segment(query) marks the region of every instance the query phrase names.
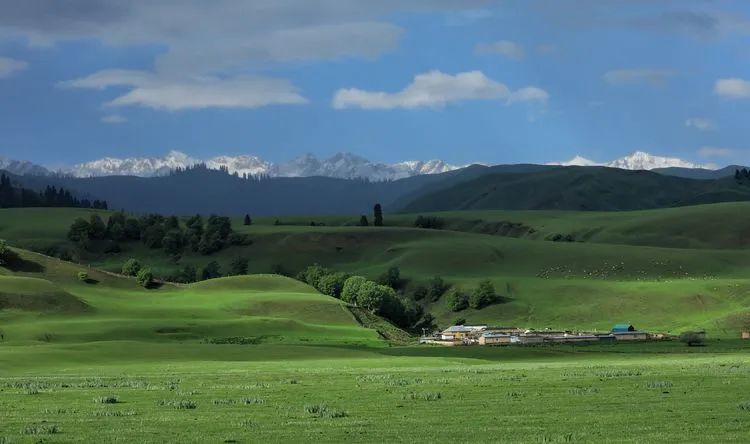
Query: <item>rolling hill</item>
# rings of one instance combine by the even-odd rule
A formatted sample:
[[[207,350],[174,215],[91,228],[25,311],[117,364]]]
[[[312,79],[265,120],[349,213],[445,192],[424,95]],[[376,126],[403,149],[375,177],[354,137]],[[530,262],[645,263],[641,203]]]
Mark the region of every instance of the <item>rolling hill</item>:
[[[567,167],[522,174],[489,174],[423,195],[402,207],[403,212],[442,211],[496,209],[540,209],[604,211],[658,208],[693,205],[707,203],[750,200],[750,186],[745,182],[738,182],[733,179],[700,180],[661,175],[646,171],[633,171],[602,167]]]
[[[268,343],[301,344],[326,344],[380,346],[384,343],[375,331],[361,327],[351,313],[339,300],[320,294],[310,287],[290,278],[272,275],[262,275],[222,278],[184,286],[168,284],[149,290],[138,287],[132,279],[101,272],[93,269],[19,250],[22,260],[38,265],[32,271],[9,269],[0,278],[0,324],[6,344],[46,343],[69,344],[107,341],[184,342],[219,344],[249,344]],[[89,274],[89,281],[83,282],[77,278],[77,272],[82,270]]]
[[[113,254],[83,254],[78,260],[116,272],[128,257],[137,257],[159,275],[167,275],[189,263],[198,268],[215,259],[225,271],[235,257],[248,258],[250,273],[266,273],[279,267],[293,274],[315,262],[338,270],[374,278],[391,266],[398,266],[406,283],[406,293],[438,274],[455,287],[469,292],[481,280],[490,279],[505,301],[480,310],[450,312],[444,297],[436,301],[419,301],[445,325],[462,316],[470,322],[542,327],[607,329],[613,322],[630,321],[647,329],[676,331],[687,328],[706,328],[715,334],[735,336],[737,329],[750,324],[750,281],[746,281],[746,271],[750,265],[750,252],[732,243],[743,238],[748,229],[742,218],[728,216],[746,213],[750,203],[734,203],[636,212],[563,212],[545,211],[444,213],[437,215],[448,220],[448,228],[466,228],[467,233],[450,229],[439,230],[419,229],[404,226],[360,227],[347,225],[354,217],[322,218],[329,226],[311,226],[300,217],[300,225],[274,225],[271,219],[261,219],[248,228],[235,221],[235,229],[251,237],[252,245],[231,247],[209,256],[189,252],[176,259],[137,242],[124,244],[122,252]],[[0,209],[0,238],[7,238],[12,245],[39,248],[49,245],[65,245],[64,236],[69,222],[78,215],[88,215],[92,210],[56,209]],[[228,293],[235,279],[210,281],[189,287],[164,287],[162,300],[202,311],[190,302],[210,286],[219,285]],[[494,220],[511,220],[540,230],[517,238],[464,227],[469,221],[486,220],[473,226],[491,226]],[[80,287],[72,270],[48,280],[68,283],[61,288],[77,298]],[[582,237],[578,242],[546,242],[547,233],[569,232]],[[386,215],[386,222],[396,225],[414,220],[412,215]],[[132,281],[117,279],[106,285],[133,286]],[[721,229],[709,228],[723,219],[731,220]],[[100,306],[85,296],[82,300],[96,311]],[[55,272],[54,268],[45,270],[43,277]],[[141,334],[148,338],[148,327],[144,327]],[[34,274],[21,274],[28,277],[41,277]]]

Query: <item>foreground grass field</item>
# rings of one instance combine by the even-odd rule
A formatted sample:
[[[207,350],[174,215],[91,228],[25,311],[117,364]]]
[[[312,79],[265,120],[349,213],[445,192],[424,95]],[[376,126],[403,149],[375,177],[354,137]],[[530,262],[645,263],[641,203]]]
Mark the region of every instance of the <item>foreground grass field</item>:
[[[510,348],[350,348],[273,345],[172,345],[148,343],[97,343],[75,346],[0,347],[0,438],[7,442],[112,442],[438,442],[745,442],[750,421],[750,354],[736,341],[713,342],[699,350],[671,344]]]

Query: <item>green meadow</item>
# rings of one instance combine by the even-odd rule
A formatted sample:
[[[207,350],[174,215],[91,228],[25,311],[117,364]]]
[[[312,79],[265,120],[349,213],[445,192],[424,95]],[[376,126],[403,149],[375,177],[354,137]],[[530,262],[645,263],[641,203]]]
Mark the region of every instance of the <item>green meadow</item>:
[[[318,218],[314,227],[302,217],[275,222],[275,218],[261,218],[249,227],[233,220],[234,229],[251,237],[252,245],[230,247],[208,257],[189,252],[177,260],[135,242],[117,254],[89,252],[69,262],[28,251],[71,246],[66,231],[76,216],[88,217],[89,210],[59,209],[0,210],[0,238],[7,239],[23,260],[0,272],[0,443],[22,442],[425,442],[438,440],[492,442],[745,442],[750,424],[750,341],[738,340],[739,330],[750,328],[750,254],[732,240],[743,238],[744,222],[735,218],[723,230],[707,227],[707,221],[750,208],[742,204],[721,205],[626,213],[483,212],[435,214],[447,224],[440,230],[413,228],[414,215],[386,215],[387,227],[357,227],[355,217]],[[455,287],[468,289],[489,278],[504,300],[480,310],[449,311],[445,300],[422,301],[443,328],[455,319],[523,327],[609,330],[615,322],[630,322],[645,330],[677,333],[689,329],[706,329],[709,339],[703,347],[689,347],[677,341],[623,344],[466,347],[419,346],[402,331],[397,342],[381,335],[399,330],[380,318],[362,325],[355,309],[292,278],[268,274],[275,265],[294,273],[315,262],[373,278],[392,265],[400,267],[407,289],[438,274]],[[148,290],[116,273],[127,258],[135,257],[158,272],[217,259],[224,268],[236,256],[248,257],[250,275],[215,279],[192,284],[163,283]],[[510,222],[534,228],[524,235],[490,233],[486,227]],[[576,236],[576,242],[553,242],[545,238],[556,233]],[[689,221],[703,217],[702,229]]]

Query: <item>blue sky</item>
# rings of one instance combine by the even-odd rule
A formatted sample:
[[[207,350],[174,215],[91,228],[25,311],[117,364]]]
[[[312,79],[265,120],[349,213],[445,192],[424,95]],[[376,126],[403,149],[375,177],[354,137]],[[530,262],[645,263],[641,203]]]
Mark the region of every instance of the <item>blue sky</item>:
[[[476,161],[490,163],[543,162],[568,159],[578,154],[602,162],[639,150],[712,164],[750,163],[747,123],[750,104],[750,4],[742,1],[603,0],[504,2],[464,0],[302,1],[100,0],[5,0],[0,6],[0,155],[55,166],[107,156],[157,156],[175,148],[200,159],[222,154],[253,154],[274,162],[311,152],[322,157],[346,150],[377,161],[439,158],[457,165]]]

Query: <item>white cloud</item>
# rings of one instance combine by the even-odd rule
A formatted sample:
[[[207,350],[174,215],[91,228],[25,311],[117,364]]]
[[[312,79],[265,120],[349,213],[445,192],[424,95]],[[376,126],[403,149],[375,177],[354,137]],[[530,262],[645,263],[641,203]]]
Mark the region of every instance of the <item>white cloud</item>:
[[[642,84],[642,83],[661,84],[674,74],[672,71],[660,69],[640,68],[612,70],[604,74],[604,79],[608,84],[613,85]]]
[[[436,70],[416,75],[412,83],[400,92],[393,93],[373,91],[367,91],[355,88],[341,89],[335,93],[332,104],[335,109],[351,108],[374,109],[383,109],[404,108],[408,109],[428,107],[437,108],[450,103],[471,100],[500,100],[508,103],[521,102],[545,102],[549,96],[544,90],[536,87],[526,87],[513,92],[505,85],[489,78],[479,71],[462,72],[455,75],[446,74]]]
[[[698,154],[703,157],[731,157],[735,155],[736,151],[732,149],[720,147],[709,146],[705,146],[698,149]]]
[[[27,69],[29,65],[27,62],[5,57],[0,57],[0,79],[9,77]]]
[[[738,78],[728,78],[717,80],[714,87],[715,94],[728,99],[741,99],[750,98],[750,81]]]
[[[268,71],[296,62],[356,58],[373,59],[396,48],[403,30],[388,19],[399,12],[456,11],[476,9],[484,0],[381,0],[370,2],[358,2],[338,0],[171,0],[149,1],[123,0],[79,0],[68,2],[56,0],[3,0],[0,16],[0,36],[25,36],[33,45],[49,45],[68,40],[95,40],[111,46],[152,45],[163,49],[154,60],[154,69],[137,74],[149,78],[136,84],[118,81],[112,84],[134,87],[129,93],[113,100],[112,104],[136,103],[158,109],[181,109],[211,107],[251,107],[280,103],[301,103],[305,101],[287,80],[269,78]]]
[[[306,99],[300,95],[292,84],[284,79],[249,76],[238,76],[230,78],[204,77],[186,77],[166,78],[144,71],[122,70],[108,70],[98,72],[87,77],[61,83],[62,87],[78,88],[103,89],[114,86],[122,86],[132,88],[126,93],[105,104],[112,107],[132,105],[171,111],[216,107],[221,108],[253,108],[276,104],[300,104],[307,103]]]
[[[479,44],[475,47],[475,52],[478,54],[498,54],[510,58],[518,60],[523,59],[525,55],[525,51],[522,46],[514,42],[507,40],[500,40],[495,42]]]
[[[108,115],[101,118],[101,122],[109,124],[119,124],[127,122],[127,119],[121,115],[117,114],[110,114],[112,115]]]
[[[712,120],[705,118],[694,117],[692,118],[688,118],[685,122],[685,126],[689,128],[693,128],[702,131],[710,131],[718,129],[716,125]]]

